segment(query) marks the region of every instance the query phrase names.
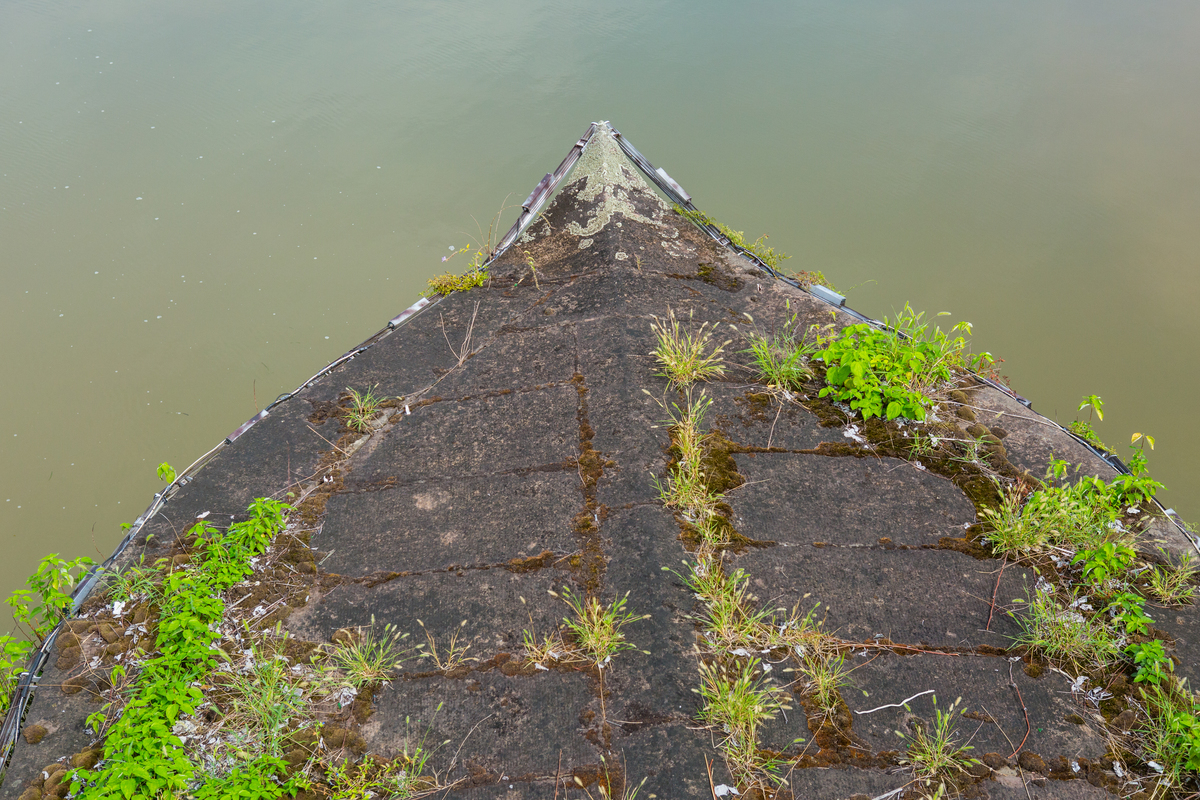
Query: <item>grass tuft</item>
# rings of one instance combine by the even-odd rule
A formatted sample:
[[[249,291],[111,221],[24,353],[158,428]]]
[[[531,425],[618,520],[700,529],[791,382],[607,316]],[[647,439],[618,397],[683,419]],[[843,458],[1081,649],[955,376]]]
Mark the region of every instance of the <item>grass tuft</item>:
[[[1195,589],[1194,583],[1198,570],[1191,553],[1183,552],[1179,558],[1178,563],[1165,567],[1154,567],[1147,574],[1148,585],[1151,592],[1161,602],[1169,604],[1181,604],[1190,602],[1194,599]],[[1159,551],[1167,558],[1165,551]]]
[[[959,715],[954,712],[962,698],[958,698],[946,713],[936,708],[936,719],[932,726],[921,725],[912,736],[900,735],[908,741],[908,750],[904,761],[911,765],[915,778],[927,788],[938,781],[938,797],[946,792],[945,782],[977,761],[965,755],[973,749],[970,745],[958,743],[954,729]],[[937,701],[935,695],[933,699],[935,706]]]
[[[371,420],[379,410],[385,398],[374,394],[374,390],[378,388],[377,384],[361,393],[351,388],[346,388],[350,395],[351,407],[345,411],[346,424],[353,430],[365,433]]]
[[[779,711],[788,709],[785,692],[762,678],[759,660],[752,659],[743,664],[726,667],[716,664],[701,663],[700,668],[702,681],[698,691],[704,701],[699,716],[702,721],[724,732],[726,737],[722,745],[731,773],[738,782],[746,786],[761,786],[764,763],[758,752],[757,733],[763,723],[774,718]]]
[[[710,352],[706,352],[713,343],[712,336],[715,326],[709,327],[710,323],[703,323],[695,334],[686,331],[672,308],[668,308],[668,315],[665,320],[655,317],[651,327],[658,343],[652,352],[662,369],[658,375],[668,378],[669,386],[675,388],[689,386],[695,382],[723,376],[725,368],[721,355],[728,341],[718,345]]]
[[[1119,655],[1117,636],[1102,614],[1096,614],[1089,618],[1080,610],[1060,604],[1053,588],[1035,590],[1033,597],[1026,597],[1024,614],[1014,615],[1023,631],[1016,638],[1017,644],[1026,646],[1048,658],[1068,666],[1073,674],[1084,674],[1098,667],[1104,667],[1116,660]],[[1079,605],[1078,599],[1072,594],[1070,605]]]
[[[597,598],[580,596],[564,586],[562,594],[550,593],[568,604],[574,612],[575,618],[564,618],[564,622],[574,635],[578,649],[599,669],[605,668],[611,661],[612,657],[623,651],[637,648],[625,636],[624,627],[634,622],[649,618],[648,614],[638,615],[626,609],[629,593],[607,605],[602,605]]]
[[[813,377],[813,371],[808,365],[808,359],[818,351],[820,345],[816,342],[806,342],[806,336],[797,337],[793,326],[787,326],[781,334],[768,335],[755,330],[748,334],[750,346],[745,352],[752,355],[758,379],[770,387],[790,391],[797,391],[802,388],[803,383]]]
[[[359,629],[355,635],[339,643],[330,654],[331,661],[345,672],[347,681],[356,690],[367,684],[389,680],[404,661],[413,657],[411,648],[402,647],[408,633],[401,634],[392,624],[385,625],[381,635],[376,635],[373,630],[374,619],[371,626]]]

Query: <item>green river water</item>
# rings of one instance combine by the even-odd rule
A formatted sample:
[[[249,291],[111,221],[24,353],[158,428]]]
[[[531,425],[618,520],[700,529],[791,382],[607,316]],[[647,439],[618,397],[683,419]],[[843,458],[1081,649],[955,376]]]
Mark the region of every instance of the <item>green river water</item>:
[[[1200,370],[1200,4],[1193,2],[686,2],[202,2],[6,0],[0,7],[0,381],[0,589],[6,597],[48,552],[103,558],[161,485],[153,472],[161,460],[182,468],[272,400],[366,337],[415,300],[451,246],[464,246],[506,201],[517,205],[593,120],[607,119],[686,188],[704,211],[792,255],[787,268],[823,270],[860,311],[879,317],[905,304],[974,322],[977,346],[1003,357],[1013,386],[1041,412],[1068,422],[1083,394],[1100,394],[1107,412],[1098,433],[1121,451],[1135,430],[1156,436],[1151,471],[1169,487],[1163,502],[1198,520],[1200,423],[1193,409]]]

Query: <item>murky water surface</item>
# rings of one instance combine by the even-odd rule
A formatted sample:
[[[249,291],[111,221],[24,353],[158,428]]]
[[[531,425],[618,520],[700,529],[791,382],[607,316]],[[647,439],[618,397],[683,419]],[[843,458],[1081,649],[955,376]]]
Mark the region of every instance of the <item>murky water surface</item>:
[[[103,557],[152,498],[159,461],[185,466],[273,399],[370,334],[414,300],[451,246],[467,244],[505,201],[517,204],[593,119],[611,119],[649,158],[677,178],[710,214],[793,255],[789,267],[823,270],[860,310],[880,317],[907,302],[974,322],[978,345],[1004,357],[1013,385],[1041,411],[1069,422],[1082,394],[1098,393],[1107,403],[1101,436],[1119,447],[1137,430],[1157,436],[1152,471],[1170,487],[1166,502],[1199,520],[1196,412],[1200,342],[1200,5],[1190,2],[875,3],[559,2],[254,3],[8,2],[0,4],[0,324],[4,345],[0,423],[0,589],[6,597],[48,552]]]

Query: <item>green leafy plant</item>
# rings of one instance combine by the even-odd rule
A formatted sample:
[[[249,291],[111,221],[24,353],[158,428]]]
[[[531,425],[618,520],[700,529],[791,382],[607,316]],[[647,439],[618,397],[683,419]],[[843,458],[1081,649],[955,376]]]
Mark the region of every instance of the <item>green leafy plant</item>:
[[[94,561],[86,556],[64,561],[55,553],[51,553],[41,561],[37,570],[26,582],[27,589],[16,590],[7,601],[17,625],[23,625],[40,644],[71,608],[71,592],[89,568],[95,565]]]
[[[220,650],[214,646],[217,626],[225,614],[222,593],[251,572],[250,559],[261,554],[283,525],[287,504],[262,497],[250,505],[250,519],[232,525],[224,532],[202,522],[190,531],[206,544],[188,567],[164,574],[160,598],[160,615],[155,642],[156,655],[143,663],[132,694],[120,715],[109,728],[104,747],[104,759],[98,768],[72,771],[70,792],[85,799],[126,800],[187,795],[195,779],[196,768],[188,759],[181,740],[172,730],[181,717],[194,714],[204,698],[200,687],[203,679],[214,667]],[[262,781],[248,779],[244,782],[265,787]],[[222,796],[220,788],[208,797]]]
[[[2,635],[0,639],[0,714],[6,713],[19,681],[20,675],[24,671],[34,647],[33,643],[26,639],[19,639],[9,635]]]
[[[347,424],[351,429],[360,432],[366,432],[369,423],[379,410],[385,398],[375,395],[374,390],[378,388],[377,384],[361,392],[351,388],[347,388],[352,406],[344,412]]]
[[[1047,486],[1034,492],[1023,502],[1021,493],[1015,489],[1005,493],[1001,505],[994,509],[984,509],[981,514],[993,529],[986,536],[997,554],[1030,554],[1052,547],[1065,547],[1075,549],[1094,549],[1111,542],[1124,547],[1132,536],[1125,528],[1116,525],[1117,515],[1105,483],[1089,476],[1073,484]],[[1065,474],[1065,462],[1057,462],[1051,466],[1051,474]]]
[[[1131,448],[1135,450],[1128,464],[1130,472],[1116,477],[1110,484],[1114,501],[1122,505],[1136,506],[1149,501],[1161,490],[1165,488],[1162,483],[1152,479],[1148,473],[1145,447],[1148,443],[1152,451],[1154,447],[1154,437],[1134,432],[1131,442]]]
[[[662,369],[659,375],[667,378],[670,387],[686,387],[694,382],[722,376],[726,370],[721,355],[729,341],[717,345],[709,352],[715,327],[709,327],[710,323],[703,323],[695,334],[687,332],[673,310],[669,308],[667,319],[654,318],[651,327],[657,343],[652,353]]]
[[[1081,411],[1086,408],[1089,410],[1089,423],[1091,419],[1093,412],[1100,421],[1103,421],[1103,402],[1098,395],[1092,394],[1084,397],[1078,408]]]
[[[573,633],[579,650],[599,669],[604,669],[615,655],[626,650],[637,649],[635,645],[627,640],[624,629],[627,625],[649,618],[648,614],[636,614],[627,609],[628,593],[606,605],[602,604],[596,597],[586,597],[575,594],[565,585],[561,594],[550,592],[554,596],[559,597],[570,606],[574,614],[574,619],[568,617],[563,620],[568,629]]]
[[[1136,554],[1132,547],[1115,542],[1107,542],[1095,548],[1081,550],[1072,560],[1072,564],[1083,564],[1082,575],[1084,581],[1103,588],[1110,580],[1115,580],[1124,576],[1132,564]]]
[[[235,798],[239,800],[276,800],[283,797],[294,797],[298,791],[310,788],[311,784],[303,772],[296,772],[290,778],[286,777],[288,765],[283,759],[272,755],[259,755],[247,763],[234,767],[227,776],[204,776],[201,784],[190,796],[198,800],[225,800]]]
[[[1154,620],[1145,613],[1144,606],[1145,600],[1137,595],[1130,592],[1122,592],[1112,599],[1106,608],[1116,621],[1124,626],[1126,632],[1130,634],[1144,635],[1149,633],[1150,627]]]
[[[936,325],[931,330],[922,313],[915,313],[907,303],[892,325],[893,329],[880,329],[866,323],[847,326],[815,356],[826,365],[825,386],[819,394],[848,404],[866,419],[874,417],[924,419],[936,393],[951,380],[956,371],[985,366],[991,354],[970,355],[966,338],[961,335],[952,339]],[[970,334],[970,323],[961,322],[950,331]]]
[[[1174,670],[1174,662],[1166,653],[1163,642],[1158,639],[1153,639],[1147,642],[1131,644],[1125,648],[1125,653],[1131,657],[1136,667],[1135,683],[1147,682],[1158,685],[1164,682]]]
[[[169,483],[175,482],[176,477],[176,472],[172,466],[166,462],[162,462],[157,468],[157,474],[160,480]]]

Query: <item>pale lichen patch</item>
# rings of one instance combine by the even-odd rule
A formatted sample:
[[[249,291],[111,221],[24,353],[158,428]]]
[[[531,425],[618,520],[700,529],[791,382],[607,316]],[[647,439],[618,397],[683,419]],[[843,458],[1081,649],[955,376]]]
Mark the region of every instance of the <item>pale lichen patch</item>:
[[[654,208],[658,217],[670,210],[644,181],[633,164],[623,154],[609,130],[601,128],[591,139],[580,158],[569,185],[584,183],[578,192],[579,199],[591,204],[586,225],[573,222],[568,224],[567,231],[573,235],[584,237],[592,236],[607,226],[613,216],[619,214],[627,219],[661,227],[661,221],[639,214],[632,200],[634,194]]]

